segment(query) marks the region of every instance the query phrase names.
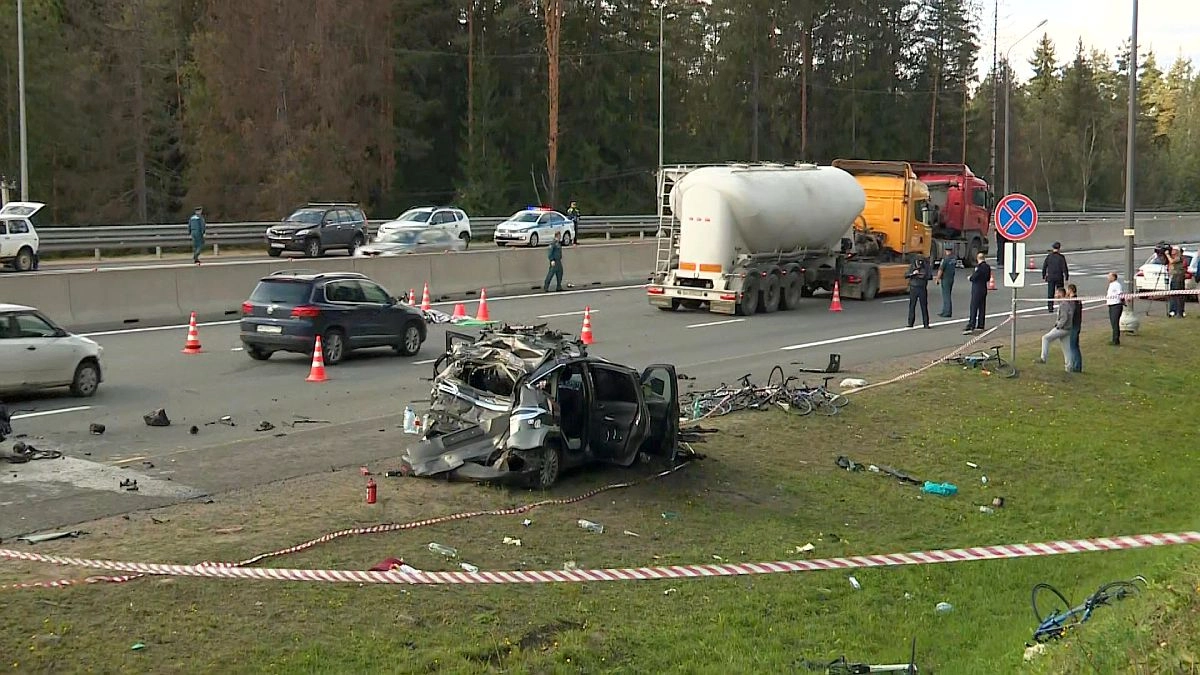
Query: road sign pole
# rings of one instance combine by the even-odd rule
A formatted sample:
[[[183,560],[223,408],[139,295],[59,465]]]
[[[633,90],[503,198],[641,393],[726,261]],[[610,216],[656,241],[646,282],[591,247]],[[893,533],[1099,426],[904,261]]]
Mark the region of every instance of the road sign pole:
[[[1025,285],[1025,240],[1035,231],[1038,219],[1037,207],[1028,197],[1018,194],[1011,194],[1003,198],[996,207],[995,220],[997,227],[1005,236],[1005,268],[1004,272],[1005,284],[1012,288],[1010,318],[1010,359],[1013,370],[1013,377],[1017,377],[1016,357],[1017,325],[1017,290]]]
[[[1011,305],[1011,336],[1010,360],[1013,370],[1013,377],[1017,377],[1018,373],[1016,362],[1017,357],[1016,353],[1017,329],[1017,288],[1012,288]]]

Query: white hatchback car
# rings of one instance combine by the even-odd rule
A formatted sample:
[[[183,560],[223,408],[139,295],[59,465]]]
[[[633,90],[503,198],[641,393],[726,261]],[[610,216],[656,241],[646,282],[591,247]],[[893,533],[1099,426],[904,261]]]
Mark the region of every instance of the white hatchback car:
[[[1159,263],[1157,254],[1152,254],[1150,258],[1138,268],[1135,277],[1136,292],[1167,291],[1170,287],[1166,265]],[[1192,272],[1187,271],[1184,290],[1195,290],[1198,286],[1197,280]],[[1192,261],[1199,252],[1184,250],[1183,255],[1185,268],[1190,270]],[[1191,295],[1184,298],[1188,301],[1197,301],[1197,295]]]
[[[9,202],[0,209],[0,266],[10,265],[18,271],[29,271],[36,268],[40,240],[31,221],[33,215],[43,208],[44,204],[35,202]]]
[[[102,379],[101,357],[104,348],[91,339],[68,333],[35,308],[20,305],[0,304],[0,393],[68,387],[74,396],[87,397],[95,394]]]
[[[393,231],[418,227],[437,229],[447,232],[455,238],[462,240],[466,249],[472,237],[470,219],[463,210],[451,207],[431,207],[410,208],[396,219],[381,224],[376,235],[377,239]]]
[[[562,246],[568,246],[577,241],[577,234],[574,222],[562,213],[548,209],[531,207],[516,213],[496,227],[493,240],[498,247],[513,244],[535,247],[541,244],[549,244],[557,233],[562,233]]]

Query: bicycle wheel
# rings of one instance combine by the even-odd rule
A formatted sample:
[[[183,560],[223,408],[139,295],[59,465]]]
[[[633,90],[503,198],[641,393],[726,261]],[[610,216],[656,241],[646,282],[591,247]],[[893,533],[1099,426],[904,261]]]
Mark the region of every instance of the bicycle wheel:
[[[809,398],[812,404],[815,412],[820,415],[831,416],[836,415],[841,409],[834,405],[828,397],[823,395],[818,395]]]
[[[1016,369],[1015,365],[1001,358],[994,358],[990,360],[993,365],[990,369],[992,372],[1007,378],[1013,377],[1016,373]]]
[[[1071,605],[1065,596],[1055,588],[1045,583],[1039,583],[1033,587],[1031,595],[1031,602],[1034,613],[1039,623],[1043,623],[1052,614],[1063,614],[1070,611]],[[1043,599],[1043,603],[1050,607],[1054,607],[1050,613],[1042,614],[1038,594],[1044,590],[1049,597]]]
[[[840,409],[846,406],[850,401],[846,395],[835,393],[828,393],[827,396],[830,403],[836,408]]]
[[[1092,606],[1106,605],[1116,601],[1120,601],[1137,594],[1141,591],[1133,582],[1127,581],[1118,581],[1106,584],[1096,591],[1088,600]]]
[[[804,397],[794,396],[789,399],[776,402],[785,412],[793,415],[804,416],[813,412],[813,407],[810,401]]]

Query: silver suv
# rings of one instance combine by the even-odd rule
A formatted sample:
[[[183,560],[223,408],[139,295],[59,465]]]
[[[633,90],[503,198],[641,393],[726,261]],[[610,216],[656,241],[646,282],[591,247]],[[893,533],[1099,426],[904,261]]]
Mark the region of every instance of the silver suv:
[[[457,239],[461,239],[465,244],[469,244],[472,237],[471,227],[469,218],[463,210],[455,207],[438,207],[429,206],[412,208],[406,211],[394,220],[381,224],[376,236],[379,237],[399,229],[409,229],[418,227],[442,230]]]

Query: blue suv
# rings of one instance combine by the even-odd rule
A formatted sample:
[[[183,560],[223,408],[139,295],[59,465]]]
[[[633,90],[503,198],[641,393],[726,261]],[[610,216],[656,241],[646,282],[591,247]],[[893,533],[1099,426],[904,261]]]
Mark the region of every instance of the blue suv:
[[[241,305],[240,338],[248,355],[254,360],[266,360],[276,351],[312,354],[317,334],[322,340],[325,365],[337,365],[354,349],[391,346],[400,356],[416,355],[427,337],[427,327],[423,314],[416,308],[406,304],[363,274],[347,272],[322,273],[296,270],[275,272],[261,279],[248,300]]]

